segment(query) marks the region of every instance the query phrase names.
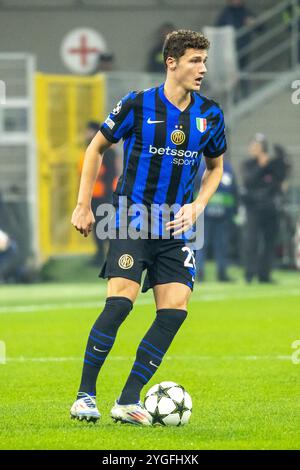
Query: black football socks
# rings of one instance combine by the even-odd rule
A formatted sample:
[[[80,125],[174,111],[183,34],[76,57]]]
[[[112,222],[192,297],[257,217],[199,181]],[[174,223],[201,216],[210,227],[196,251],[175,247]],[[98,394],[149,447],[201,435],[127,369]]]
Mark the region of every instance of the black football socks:
[[[135,362],[126,383],[121,395],[118,400],[118,404],[122,405],[138,403],[140,398],[140,393],[145,384],[147,384],[159,366],[172,341],[187,315],[187,311],[178,309],[161,309],[157,311],[157,315],[155,320],[138,347]]]
[[[131,300],[125,297],[112,296],[107,298],[104,309],[96,321],[90,333],[87,344],[85,355],[81,381],[78,398],[81,398],[83,392],[92,396],[96,396],[96,383],[99,372],[114,343],[118,329],[133,307]]]

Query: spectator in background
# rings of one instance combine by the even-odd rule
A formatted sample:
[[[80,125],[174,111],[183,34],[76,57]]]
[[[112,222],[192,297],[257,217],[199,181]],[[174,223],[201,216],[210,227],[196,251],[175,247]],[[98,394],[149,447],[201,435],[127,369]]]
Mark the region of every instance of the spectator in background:
[[[255,21],[255,15],[244,4],[244,0],[228,0],[228,5],[223,9],[218,18],[216,22],[216,26],[225,26],[229,25],[233,27],[237,33],[243,27],[252,25]],[[251,33],[248,33],[236,39],[236,43],[238,59],[239,70],[243,72],[246,68],[249,61],[249,55],[247,54],[240,56],[241,51],[242,52],[243,48],[247,46],[251,40]],[[246,96],[248,92],[248,88],[244,80],[241,80],[240,94],[243,96]]]
[[[100,219],[96,214],[97,209],[100,204],[112,202],[112,194],[116,186],[118,177],[120,173],[119,164],[117,157],[117,153],[113,145],[105,152],[98,176],[94,187],[92,199],[92,208],[96,221],[93,227],[93,234],[97,249],[96,253],[91,264],[101,267],[104,261],[108,247],[108,240],[102,240],[98,238],[96,233],[97,223]],[[85,133],[85,142],[87,146],[90,143],[99,130],[100,123],[91,120],[87,125]],[[80,173],[83,165],[83,155],[80,161]]]
[[[28,219],[27,208],[26,203],[20,202],[21,196],[21,192],[19,186],[13,185],[7,189],[6,195],[10,201],[5,200],[4,196],[0,191],[0,239],[0,278],[1,282],[14,283],[26,283],[35,282],[37,274],[35,268],[30,265],[30,260],[28,244],[29,235],[27,227]]]
[[[165,66],[162,52],[165,39],[168,33],[173,31],[177,28],[171,23],[166,22],[161,25],[158,30],[156,40],[153,47],[150,51],[148,57],[147,71],[153,73],[165,73]]]
[[[16,257],[17,247],[16,243],[10,237],[7,233],[0,229],[0,283],[5,282],[12,280],[15,282],[17,278],[13,277],[16,272],[13,265]]]
[[[217,279],[221,282],[227,282],[231,281],[228,275],[227,270],[229,262],[228,256],[229,252],[230,235],[232,227],[232,220],[237,208],[237,188],[236,179],[233,168],[229,160],[225,158],[223,166],[223,175],[219,186],[216,192],[210,200],[205,210],[204,229],[204,247],[196,252],[196,259],[197,277],[200,282],[204,279],[204,268],[208,250],[211,246],[213,251],[213,255],[216,262],[217,270]],[[196,184],[201,179],[205,169],[205,164],[202,160],[197,176]]]
[[[272,283],[271,274],[275,243],[278,230],[278,202],[282,194],[283,186],[287,176],[288,170],[287,163],[278,149],[274,159],[270,157],[268,149],[268,142],[263,134],[257,133],[250,142],[249,149],[250,158],[245,161],[242,166],[242,174],[244,187],[243,194],[243,200],[246,208],[245,259],[245,279],[249,284],[256,275],[261,283]]]

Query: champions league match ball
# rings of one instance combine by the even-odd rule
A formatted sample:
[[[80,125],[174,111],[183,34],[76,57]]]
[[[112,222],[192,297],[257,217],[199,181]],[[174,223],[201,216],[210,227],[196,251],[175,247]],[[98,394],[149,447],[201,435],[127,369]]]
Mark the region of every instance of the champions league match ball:
[[[146,409],[152,417],[152,425],[173,426],[178,426],[187,424],[190,418],[192,411],[192,400],[189,394],[182,386],[170,381],[165,381],[151,387],[147,393],[145,398],[144,405]]]

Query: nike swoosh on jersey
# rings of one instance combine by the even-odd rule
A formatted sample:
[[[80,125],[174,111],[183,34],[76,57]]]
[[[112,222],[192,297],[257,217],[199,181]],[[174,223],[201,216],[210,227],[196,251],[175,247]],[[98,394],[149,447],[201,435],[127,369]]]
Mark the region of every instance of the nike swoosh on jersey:
[[[94,345],[93,349],[96,351],[101,352],[106,352],[109,350],[103,350],[97,349]]]
[[[149,364],[157,368],[158,368],[158,365],[154,364],[151,360],[149,363]]]
[[[152,118],[148,118],[147,123],[150,124],[163,123],[164,121],[155,120],[153,121],[150,119]]]

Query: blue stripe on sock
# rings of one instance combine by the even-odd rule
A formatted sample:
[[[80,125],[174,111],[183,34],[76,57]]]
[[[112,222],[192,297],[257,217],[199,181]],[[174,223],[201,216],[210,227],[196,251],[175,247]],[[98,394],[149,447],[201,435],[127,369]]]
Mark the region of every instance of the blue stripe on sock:
[[[135,362],[134,365],[136,365],[148,371],[151,375],[151,376],[153,375],[153,371],[150,370],[150,369],[138,362]]]
[[[89,361],[86,359],[84,359],[84,363],[86,363],[95,367],[99,367],[99,365]]]
[[[161,354],[162,354],[162,357],[165,353],[157,348],[147,341],[146,340],[142,340],[142,343],[144,343],[150,346],[155,350]]]
[[[115,340],[115,337],[112,337],[101,332],[97,330],[93,327],[92,330],[94,331],[98,334],[107,338],[112,339],[110,340]]]
[[[146,351],[147,353],[156,358],[160,360],[160,362],[162,358],[161,357],[156,355],[152,352],[145,348],[141,346],[139,346],[139,349]]]
[[[142,374],[136,371],[132,370],[131,373],[131,374],[135,374],[143,378],[146,382],[147,383],[149,379],[147,378]]]
[[[90,338],[97,343],[98,343],[105,346],[110,348],[111,346],[112,348],[112,344],[109,345],[96,338],[91,335],[88,337]]]
[[[106,357],[102,358],[97,356],[93,354],[88,351],[86,351],[86,354],[100,361],[104,361]]]

